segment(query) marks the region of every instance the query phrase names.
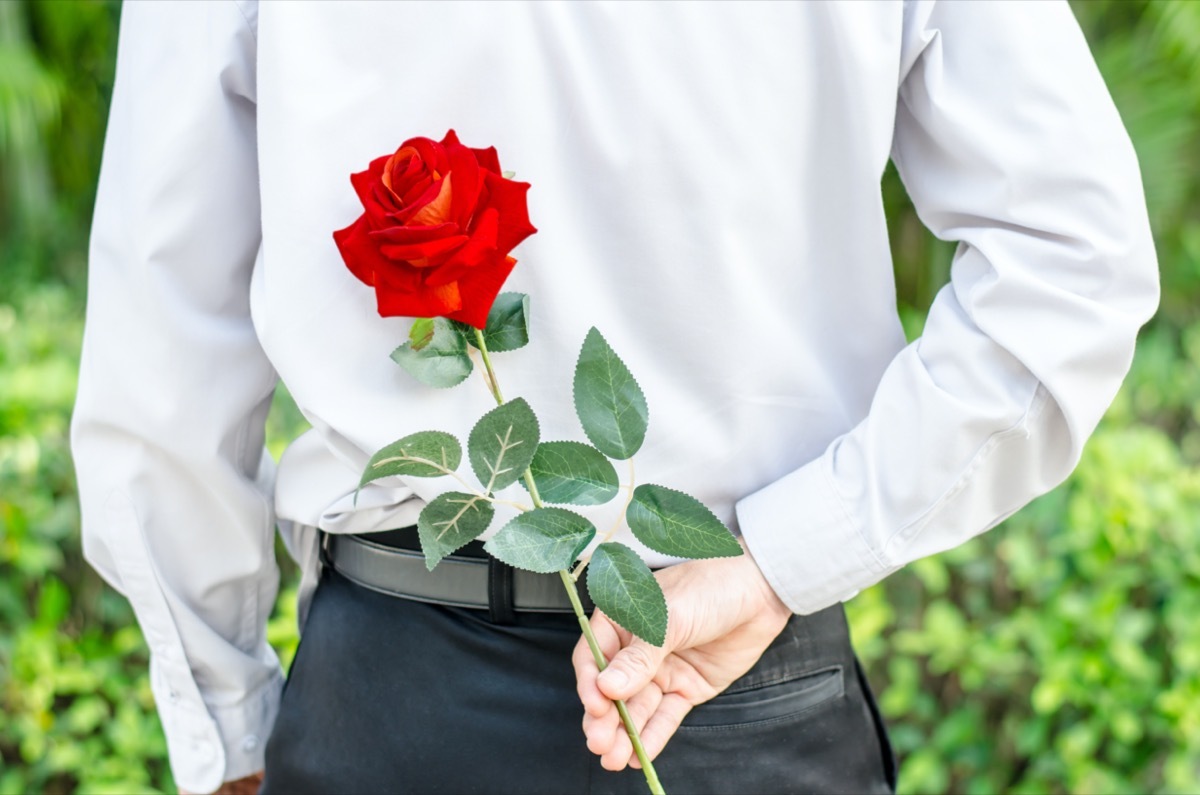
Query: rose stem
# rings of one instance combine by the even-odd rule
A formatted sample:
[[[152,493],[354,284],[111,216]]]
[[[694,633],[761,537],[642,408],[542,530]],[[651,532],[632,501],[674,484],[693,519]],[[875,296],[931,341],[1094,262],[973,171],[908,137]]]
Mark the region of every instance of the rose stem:
[[[645,750],[638,732],[623,700],[615,700],[615,704],[641,766],[650,791],[655,795],[666,795],[653,764]],[[575,612],[576,616],[599,670],[603,671],[607,666],[607,661],[596,640],[579,598],[574,580],[567,571],[561,569],[559,573]]]
[[[633,499],[636,479],[633,456],[627,459],[629,470],[629,482],[626,488],[628,493],[625,504],[613,525],[601,539],[601,544],[610,541],[620,527],[621,518],[625,516]],[[587,558],[581,561],[571,573],[572,580],[577,582],[593,556]]]
[[[486,372],[486,378],[487,384],[494,398],[498,405],[502,405],[505,401],[500,390],[499,384],[493,369],[483,333],[480,329],[474,327],[474,332],[477,346],[480,351]]]
[[[666,795],[652,762],[645,750],[638,731],[623,701],[616,699],[615,704],[642,768],[646,780],[653,795]],[[559,574],[571,603],[579,625],[600,671],[607,667],[607,661],[595,637],[581,602],[571,573],[562,569]],[[483,361],[489,388],[498,405],[505,403],[491,363],[483,332],[477,327],[474,331],[477,345]],[[531,471],[527,468],[523,475],[524,480],[535,508],[543,508]]]

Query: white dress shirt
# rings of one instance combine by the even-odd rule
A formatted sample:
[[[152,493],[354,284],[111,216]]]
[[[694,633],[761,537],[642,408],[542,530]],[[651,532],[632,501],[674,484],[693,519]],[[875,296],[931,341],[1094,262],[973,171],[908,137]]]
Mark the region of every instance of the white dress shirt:
[[[413,524],[423,502],[457,485],[449,479],[391,479],[351,497],[369,455],[415,430],[444,429],[463,438],[492,400],[478,377],[452,390],[426,389],[388,360],[411,321],[377,316],[374,295],[345,268],[330,236],[362,212],[348,176],[415,135],[439,138],[452,127],[469,147],[497,146],[502,166],[532,184],[529,214],[540,232],[513,252],[520,261],[506,288],[532,295],[532,343],[494,358],[505,395],[526,397],[540,416],[543,439],[583,439],[570,402],[571,368],[588,327],[597,325],[640,381],[650,405],[650,433],[636,460],[637,479],[692,492],[743,535],[776,592],[799,614],[842,601],[913,560],[963,543],[1066,478],[1130,364],[1136,332],[1157,306],[1156,265],[1135,154],[1066,3],[991,3],[428,3],[126,3],[91,249],[87,327],[74,431],[87,558],[132,603],[152,651],[152,680],[178,784],[199,792],[261,768],[283,678],[264,631],[278,585],[272,545],[277,521],[312,586],[315,530],[362,532]],[[892,157],[925,223],[940,237],[959,241],[950,283],[937,295],[921,340],[906,345],[898,314],[879,179]],[[277,473],[263,450],[263,421],[279,377],[314,427],[286,451]],[[620,512],[620,500],[587,512],[603,530]]]

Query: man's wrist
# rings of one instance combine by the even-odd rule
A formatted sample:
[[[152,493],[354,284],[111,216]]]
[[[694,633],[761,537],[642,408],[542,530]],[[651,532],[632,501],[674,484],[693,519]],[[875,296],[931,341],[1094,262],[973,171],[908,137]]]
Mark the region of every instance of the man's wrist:
[[[212,795],[256,795],[261,787],[265,772],[260,771],[232,781],[225,781]],[[180,787],[179,791],[180,795],[196,795]]]
[[[744,538],[738,538],[743,550],[743,562],[749,572],[748,576],[758,587],[762,605],[771,612],[786,616],[793,615],[791,610],[772,586],[761,568],[758,564]]]

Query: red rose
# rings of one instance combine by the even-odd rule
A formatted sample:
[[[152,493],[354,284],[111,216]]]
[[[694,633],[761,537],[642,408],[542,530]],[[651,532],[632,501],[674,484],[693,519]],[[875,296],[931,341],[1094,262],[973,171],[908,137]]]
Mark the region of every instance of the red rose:
[[[360,280],[375,289],[381,316],[444,317],[483,329],[490,308],[516,261],[507,254],[536,230],[529,221],[526,199],[529,184],[503,178],[495,149],[471,149],[462,145],[452,129],[440,143],[424,137],[408,139],[394,154],[373,160],[366,171],[351,175],[351,180],[365,211],[354,223],[332,235],[348,268]]]

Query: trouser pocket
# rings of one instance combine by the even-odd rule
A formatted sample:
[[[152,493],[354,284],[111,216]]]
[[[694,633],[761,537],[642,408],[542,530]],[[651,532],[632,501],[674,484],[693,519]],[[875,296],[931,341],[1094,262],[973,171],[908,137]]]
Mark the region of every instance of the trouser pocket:
[[[693,709],[679,730],[717,730],[785,720],[819,706],[827,701],[844,696],[845,686],[842,666],[834,665],[820,670],[795,675],[769,683],[738,690],[730,690]]]
[[[674,795],[721,793],[725,795],[783,793],[893,793],[894,771],[881,722],[876,719],[872,700],[859,675],[840,605],[812,616],[795,617],[753,668],[720,695],[691,711],[655,764],[664,786]],[[640,771],[627,771],[616,776],[600,770],[596,763],[590,793],[645,793]]]

